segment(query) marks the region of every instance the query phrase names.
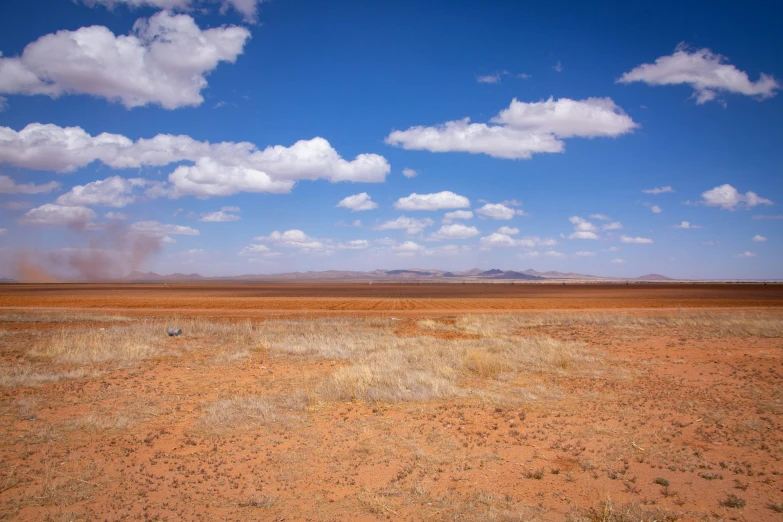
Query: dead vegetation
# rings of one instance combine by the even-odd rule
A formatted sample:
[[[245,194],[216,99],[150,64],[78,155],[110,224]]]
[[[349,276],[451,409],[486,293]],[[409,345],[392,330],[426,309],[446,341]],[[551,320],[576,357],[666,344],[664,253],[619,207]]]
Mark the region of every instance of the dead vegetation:
[[[662,331],[684,330],[692,334],[699,332],[715,336],[775,338],[783,337],[783,318],[755,312],[707,313],[682,310],[678,312],[642,315],[613,312],[559,312],[504,315],[467,315],[458,317],[451,327],[432,320],[419,321],[419,327],[434,329],[449,329],[488,336],[508,331],[509,328],[519,331],[527,329],[550,327],[598,326],[629,330],[646,330],[658,328]]]
[[[780,458],[779,338],[783,338],[780,315],[749,313],[651,313],[644,315],[572,312],[517,315],[473,315],[400,321],[387,318],[345,318],[250,321],[223,321],[183,318],[56,321],[38,317],[47,326],[26,337],[2,338],[0,459],[0,508],[22,519],[35,507],[51,519],[195,519],[204,514],[227,520],[291,518],[291,509],[318,509],[323,519],[346,519],[346,513],[371,519],[456,520],[674,521],[687,515],[709,517],[698,497],[709,493],[709,512],[742,517],[743,507],[771,518],[781,512],[779,472],[773,468]],[[167,326],[182,327],[183,336],[167,337]],[[586,490],[612,493],[612,499],[582,494]],[[750,355],[728,358],[735,344]],[[713,340],[680,347],[696,337]],[[672,358],[667,346],[676,342],[679,352]],[[625,343],[622,351],[612,352],[611,343]],[[95,504],[114,511],[89,512]],[[761,358],[751,367],[751,355]]]

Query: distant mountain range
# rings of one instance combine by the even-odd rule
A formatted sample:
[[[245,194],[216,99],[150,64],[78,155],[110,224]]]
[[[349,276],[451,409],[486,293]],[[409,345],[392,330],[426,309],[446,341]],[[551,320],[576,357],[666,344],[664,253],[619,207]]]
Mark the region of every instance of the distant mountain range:
[[[551,281],[555,280],[566,281],[616,281],[620,280],[655,281],[668,281],[674,279],[658,274],[650,274],[635,278],[610,278],[570,272],[566,273],[554,271],[540,272],[530,269],[522,271],[508,271],[497,269],[483,270],[477,268],[465,271],[448,271],[429,269],[410,268],[410,269],[359,271],[338,271],[334,270],[324,271],[295,272],[276,274],[252,274],[223,277],[205,277],[199,274],[184,274],[178,273],[163,275],[152,272],[132,272],[122,279],[129,282],[165,282],[200,281],[297,281],[403,281],[407,280],[446,281],[460,280],[467,281],[497,280],[522,281]]]

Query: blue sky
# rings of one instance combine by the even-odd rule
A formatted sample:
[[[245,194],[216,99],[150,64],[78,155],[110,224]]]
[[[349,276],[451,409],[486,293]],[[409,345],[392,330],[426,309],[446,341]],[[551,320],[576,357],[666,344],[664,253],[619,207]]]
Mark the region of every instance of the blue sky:
[[[133,269],[225,275],[309,270],[423,267],[459,270],[477,267],[571,271],[611,276],[636,276],[653,272],[688,278],[782,278],[783,100],[783,38],[777,27],[783,8],[778,2],[716,7],[714,3],[571,3],[531,6],[509,1],[318,2],[299,0],[43,0],[3,3],[0,16],[0,277],[18,277],[20,266],[34,263],[61,276],[119,275]]]

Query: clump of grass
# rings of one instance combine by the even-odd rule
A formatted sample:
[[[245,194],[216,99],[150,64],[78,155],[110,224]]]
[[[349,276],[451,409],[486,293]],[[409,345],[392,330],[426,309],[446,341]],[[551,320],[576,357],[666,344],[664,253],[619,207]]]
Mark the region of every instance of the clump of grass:
[[[59,323],[82,322],[127,322],[135,320],[130,317],[118,315],[98,314],[92,314],[86,313],[82,314],[66,313],[50,313],[46,314],[32,313],[18,314],[20,313],[6,313],[0,315],[0,322],[5,323],[27,322],[36,323]]]
[[[580,313],[548,313],[517,315],[467,315],[456,319],[455,329],[487,336],[501,334],[510,328],[516,330],[555,326],[560,327],[568,327],[580,325],[596,325],[626,329],[652,328],[683,329],[692,332],[696,330],[723,336],[783,338],[783,317],[750,312],[742,313],[701,312],[697,313],[685,312],[670,313],[663,315],[639,316],[621,313],[579,312]]]
[[[304,411],[312,401],[305,391],[299,391],[279,397],[270,397],[254,396],[225,399],[219,399],[205,407],[200,423],[205,427],[218,428],[227,428],[245,425],[269,425],[278,424],[287,425],[295,422],[298,418],[296,412]]]
[[[662,477],[658,477],[653,480],[653,483],[660,485],[664,487],[668,487],[670,485],[670,481],[667,479]]]
[[[134,321],[129,324],[110,325],[102,328],[64,328],[55,334],[45,338],[29,351],[31,356],[68,364],[90,364],[113,361],[123,362],[144,360],[166,355],[177,355],[179,350],[188,350],[197,345],[206,345],[216,351],[212,363],[227,363],[247,358],[251,352],[260,348],[258,328],[248,321],[237,323],[225,323],[191,319],[174,318],[169,320],[147,319]],[[167,326],[175,325],[183,330],[183,337],[169,338],[166,333]]]
[[[494,354],[483,351],[475,350],[467,353],[462,362],[465,369],[481,378],[494,378],[501,372],[508,369],[508,365],[498,354]]]
[[[363,357],[357,352],[357,362],[337,370],[327,386],[329,394],[339,399],[382,401],[421,401],[464,394],[459,385],[460,379],[466,375],[482,378],[495,378],[501,371],[522,372],[541,372],[562,371],[578,361],[585,362],[590,359],[578,343],[569,343],[546,338],[531,339],[498,338],[474,340],[443,340],[420,337],[408,338],[396,338],[390,335],[385,342],[379,342],[372,352]]]
[[[31,356],[49,359],[60,363],[87,364],[110,361],[133,361],[153,358],[162,352],[162,346],[165,339],[165,331],[160,323],[145,320],[126,326],[112,326],[100,329],[64,329],[30,351]]]
[[[82,368],[78,368],[74,370],[63,371],[47,370],[36,370],[29,366],[24,367],[0,368],[0,387],[5,388],[30,387],[38,387],[46,384],[59,382],[63,380],[76,379],[87,377],[95,377],[101,374],[98,372],[90,372]]]
[[[746,501],[740,497],[734,494],[728,494],[725,500],[720,501],[720,505],[725,507],[734,508],[742,508],[746,506]]]
[[[767,505],[768,508],[777,513],[783,513],[783,502],[769,502]]]
[[[259,324],[258,342],[262,348],[275,355],[309,359],[343,360],[366,356],[379,350],[397,347],[405,342],[393,334],[391,321],[365,321],[342,319],[327,319],[329,320],[289,321],[276,321]]]
[[[608,498],[598,505],[583,511],[572,511],[567,514],[566,519],[569,522],[674,522],[683,518],[679,515],[662,509],[652,509],[646,508],[635,502],[617,506]]]
[[[260,493],[255,493],[238,502],[239,507],[248,507],[264,509],[271,509],[277,501],[276,497]]]
[[[39,403],[39,399],[36,397],[21,397],[16,400],[17,412],[17,418],[21,420],[35,420],[36,418],[37,407]]]
[[[326,394],[340,400],[361,400],[395,402],[408,401],[422,401],[458,395],[460,391],[456,385],[457,376],[454,369],[435,360],[423,361],[415,361],[415,354],[404,352],[400,350],[392,350],[370,356],[368,361],[337,369],[326,386]]]
[[[227,427],[243,424],[270,424],[276,422],[279,417],[277,408],[269,398],[263,397],[246,397],[233,399],[222,399],[208,405],[201,420],[204,424]]]

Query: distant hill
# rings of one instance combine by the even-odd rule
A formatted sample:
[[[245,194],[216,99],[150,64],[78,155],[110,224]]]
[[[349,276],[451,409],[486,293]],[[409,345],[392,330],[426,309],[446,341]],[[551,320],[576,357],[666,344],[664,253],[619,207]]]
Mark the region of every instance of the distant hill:
[[[485,271],[477,275],[485,277],[488,276],[496,276],[501,275],[505,272],[498,269],[492,269]]]
[[[634,279],[641,280],[664,281],[668,281],[675,280],[671,278],[663,275],[657,274],[649,274],[647,275],[641,276]]]
[[[511,271],[507,271],[495,276],[491,279],[503,279],[526,280],[545,280],[546,278],[538,276],[526,274],[521,272]]]
[[[134,271],[127,275],[124,279],[130,281],[197,281],[206,279],[206,278],[197,273],[189,274],[173,273],[175,274],[162,275],[152,272],[143,273],[143,272]]]
[[[280,273],[276,274],[249,274],[225,277],[205,277],[195,273],[191,274],[178,273],[163,275],[153,272],[131,272],[122,280],[132,282],[175,282],[198,281],[364,281],[427,281],[450,280],[481,281],[481,280],[560,281],[570,280],[575,281],[669,281],[674,279],[658,274],[650,274],[635,278],[615,278],[581,274],[570,272],[566,273],[555,271],[539,272],[532,269],[521,271],[495,269],[483,270],[478,268],[465,271],[445,271],[434,269],[411,268],[387,270],[380,269],[367,272],[359,271],[342,271],[336,270]]]

